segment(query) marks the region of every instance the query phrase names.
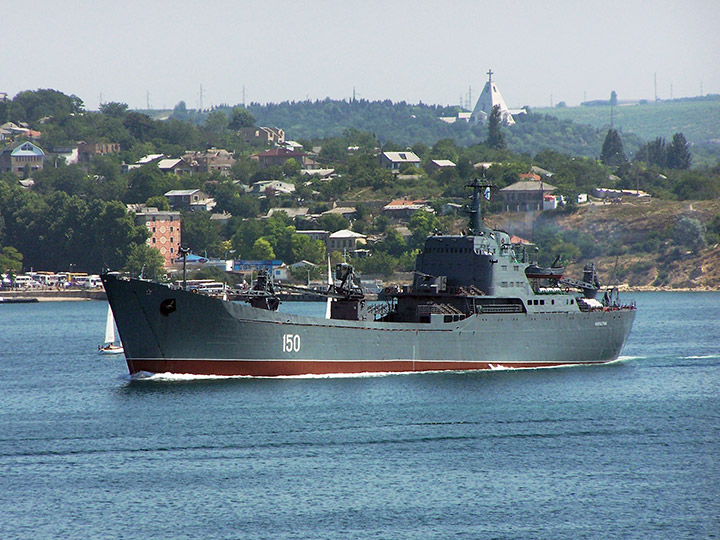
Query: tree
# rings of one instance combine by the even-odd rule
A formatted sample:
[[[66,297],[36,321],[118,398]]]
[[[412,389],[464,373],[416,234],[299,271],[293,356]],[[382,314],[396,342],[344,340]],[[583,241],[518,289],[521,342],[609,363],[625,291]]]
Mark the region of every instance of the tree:
[[[324,214],[318,219],[318,223],[321,228],[328,231],[332,233],[345,229],[349,227],[349,221],[340,214]]]
[[[671,142],[667,147],[667,167],[674,169],[688,169],[690,166],[692,157],[689,150],[689,145],[686,139],[682,133],[675,133]]]
[[[165,275],[164,268],[164,260],[159,251],[145,244],[139,244],[132,247],[128,256],[125,270],[132,275],[153,279],[157,279]]]
[[[275,254],[273,249],[269,241],[266,238],[262,237],[256,240],[253,245],[250,255],[253,259],[258,260],[271,260],[275,258]]]
[[[50,89],[40,89],[35,91],[25,91],[21,92],[13,98],[13,106],[10,111],[11,120],[15,121],[19,120],[33,122],[45,117],[52,117],[57,118],[66,117],[83,111],[83,103],[81,99],[74,95],[68,96],[56,90]]]
[[[236,106],[232,109],[231,116],[228,127],[232,130],[236,131],[242,128],[255,126],[256,118],[245,108]]]
[[[501,128],[502,124],[502,117],[500,107],[499,105],[494,105],[488,120],[488,137],[486,142],[488,147],[499,150],[506,148],[505,138]]]
[[[440,220],[433,214],[423,210],[419,210],[412,215],[409,222],[408,227],[412,233],[412,247],[421,247],[424,243],[426,238],[436,229],[440,227]]]
[[[183,245],[188,247],[195,253],[202,253],[206,251],[213,255],[222,255],[221,250],[221,238],[217,223],[211,220],[209,212],[184,212],[183,217],[182,233]]]
[[[603,164],[610,166],[619,166],[627,161],[620,136],[617,130],[613,129],[609,129],[602,147],[600,159]]]
[[[126,103],[114,102],[109,102],[100,105],[100,112],[104,115],[115,118],[124,118],[128,110],[128,106]]]
[[[23,255],[13,247],[8,246],[0,248],[0,272],[9,273],[11,272],[18,273],[22,270],[22,263]]]
[[[674,242],[679,245],[688,246],[695,254],[702,248],[706,246],[705,227],[699,220],[685,216],[680,216],[676,222],[673,233]]]
[[[164,196],[155,196],[148,198],[146,202],[146,206],[156,208],[161,211],[169,211],[170,207],[168,199]]]
[[[656,165],[660,167],[665,167],[667,163],[667,152],[665,139],[661,137],[657,137],[654,141],[649,142],[639,148],[634,160]]]
[[[283,168],[283,173],[286,177],[290,178],[299,175],[301,170],[301,165],[293,158],[289,158],[283,165],[282,170]]]
[[[147,115],[135,112],[129,112],[125,117],[123,124],[128,130],[132,136],[141,141],[149,141],[155,134],[155,126],[153,120]]]

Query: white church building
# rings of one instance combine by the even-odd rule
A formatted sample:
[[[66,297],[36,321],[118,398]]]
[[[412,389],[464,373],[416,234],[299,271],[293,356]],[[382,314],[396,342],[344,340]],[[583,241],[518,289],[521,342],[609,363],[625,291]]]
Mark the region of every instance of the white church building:
[[[494,106],[499,105],[503,123],[507,126],[515,124],[514,115],[526,113],[525,109],[521,109],[509,110],[496,84],[492,79],[493,72],[490,69],[487,73],[489,77],[480,95],[471,115],[471,123],[476,124],[482,124],[486,123]]]

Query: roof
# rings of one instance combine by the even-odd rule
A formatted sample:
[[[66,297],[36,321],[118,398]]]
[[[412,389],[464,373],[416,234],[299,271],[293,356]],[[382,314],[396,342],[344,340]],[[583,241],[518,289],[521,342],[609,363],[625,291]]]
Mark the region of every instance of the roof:
[[[170,158],[166,159],[161,159],[158,163],[158,168],[163,169],[169,169],[174,167],[184,160],[180,159],[182,158],[178,158],[172,159],[173,158]]]
[[[422,209],[427,207],[427,202],[422,200],[406,200],[402,199],[400,200],[394,200],[389,203],[383,207],[383,210],[417,210]]]
[[[273,215],[277,213],[284,212],[288,217],[293,218],[299,216],[304,216],[309,213],[309,209],[305,207],[293,208],[279,208],[272,208],[267,212],[267,217],[271,217]]]
[[[304,153],[283,148],[274,148],[261,153],[255,154],[253,156],[260,157],[303,157]]]
[[[322,169],[304,169],[300,171],[301,174],[311,176],[330,176],[335,172],[335,168],[326,168]]]
[[[137,164],[146,164],[158,160],[165,158],[164,154],[149,154],[139,159],[136,163]]]
[[[337,214],[346,215],[357,213],[357,209],[354,207],[336,207],[321,213],[321,215],[333,214]]]
[[[438,160],[432,160],[432,163],[439,167],[455,167],[456,165],[455,163],[450,160],[442,159]]]
[[[421,161],[419,157],[414,153],[410,151],[405,151],[403,152],[383,152],[383,155],[389,160],[393,162],[401,162],[406,163],[415,162],[419,163]]]
[[[186,190],[172,190],[165,193],[164,196],[168,197],[175,196],[188,196],[196,193],[201,191],[198,189],[190,189]]]
[[[545,182],[531,181],[520,181],[499,190],[502,192],[533,191],[539,191],[548,192],[555,191],[556,187]]]
[[[510,237],[510,243],[513,244],[534,245],[529,241],[521,237],[514,235]]]
[[[1,149],[0,154],[4,153],[8,153],[15,157],[22,156],[44,156],[45,154],[43,150],[37,145],[28,141],[22,141]]]
[[[329,238],[335,239],[356,238],[366,238],[366,235],[361,234],[347,229],[343,229],[331,234],[330,234]]]

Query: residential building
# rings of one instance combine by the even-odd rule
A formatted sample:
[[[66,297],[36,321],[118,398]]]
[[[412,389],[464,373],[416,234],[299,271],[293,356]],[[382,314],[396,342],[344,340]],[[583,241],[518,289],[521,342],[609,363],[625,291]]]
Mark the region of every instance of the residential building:
[[[180,209],[193,211],[200,210],[204,210],[209,211],[216,206],[215,200],[207,196],[207,194],[198,189],[190,189],[186,190],[170,190],[163,195],[168,199],[171,209]]]
[[[173,259],[177,256],[178,248],[181,244],[181,225],[180,212],[174,211],[163,211],[151,207],[147,207],[136,213],[136,224],[146,226],[151,235],[146,244],[158,250],[163,257],[164,261],[164,265],[167,269],[173,265]]]
[[[358,244],[365,244],[367,236],[347,229],[343,229],[329,235],[327,241],[327,249],[328,253],[335,251],[342,253],[352,254],[354,252],[358,249]]]
[[[421,162],[420,158],[417,155],[410,151],[405,151],[403,152],[384,152],[379,155],[379,161],[381,166],[391,170],[394,172],[398,172],[403,165],[408,165],[419,166]]]
[[[295,230],[296,234],[304,235],[309,237],[313,240],[320,240],[326,243],[330,234],[329,231],[323,230]]]
[[[337,214],[349,220],[353,218],[357,212],[357,207],[343,207],[335,205],[335,206],[329,210],[321,213],[323,215]]]
[[[226,150],[213,147],[205,151],[201,151],[187,152],[183,157],[184,161],[190,165],[195,173],[207,173],[218,172],[224,175],[229,175],[230,168],[236,163],[232,153]]]
[[[456,168],[456,164],[450,160],[439,159],[437,160],[432,160],[426,165],[427,172],[431,174],[436,172],[440,170]]]
[[[545,182],[532,180],[517,182],[498,191],[499,195],[503,202],[506,211],[513,212],[543,211],[545,196],[550,194],[557,188]]]
[[[251,158],[257,161],[261,168],[265,168],[273,166],[283,166],[285,162],[292,158],[303,167],[305,166],[306,155],[302,152],[285,148],[274,148],[267,151],[255,154]]]
[[[35,171],[43,169],[45,157],[45,152],[37,145],[28,141],[8,145],[0,151],[0,172],[12,172],[19,177],[29,176]]]
[[[121,147],[119,143],[87,143],[83,141],[79,141],[77,146],[78,158],[78,162],[85,163],[90,162],[92,158],[98,155],[105,155],[121,152]]]
[[[251,185],[250,192],[254,196],[267,195],[271,193],[278,194],[287,194],[295,192],[295,185],[291,183],[275,180],[270,181],[259,181]]]
[[[283,129],[271,127],[245,127],[238,130],[238,135],[246,142],[260,142],[268,144],[272,144],[278,146],[285,142],[285,134]]]
[[[423,210],[430,213],[434,213],[434,209],[427,204],[427,201],[419,200],[409,200],[402,199],[398,200],[393,200],[382,208],[382,214],[391,219],[409,219],[416,211]]]
[[[193,172],[192,166],[182,158],[166,158],[158,161],[157,164],[161,172],[175,174],[178,176],[190,176]]]

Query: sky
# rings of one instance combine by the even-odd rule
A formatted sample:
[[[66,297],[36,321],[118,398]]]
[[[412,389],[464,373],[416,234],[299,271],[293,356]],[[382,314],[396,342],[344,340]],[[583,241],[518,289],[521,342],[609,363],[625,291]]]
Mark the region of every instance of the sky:
[[[667,99],[720,92],[720,0],[606,0],[602,1],[564,0],[347,1],[339,0],[271,1],[221,0],[123,0],[37,0],[33,2],[3,2],[0,17],[0,90],[11,97],[26,89],[51,88],[80,97],[88,110],[97,110],[101,102],[126,102],[133,109],[171,108],[183,100],[189,108],[252,103],[352,98],[446,105],[474,105],[492,68],[493,78],[509,107],[544,107],[564,101],[571,106],[591,99],[608,99],[614,89],[620,99],[655,99]]]

